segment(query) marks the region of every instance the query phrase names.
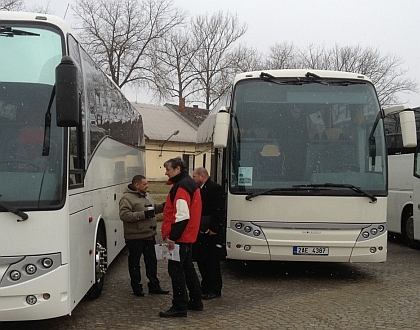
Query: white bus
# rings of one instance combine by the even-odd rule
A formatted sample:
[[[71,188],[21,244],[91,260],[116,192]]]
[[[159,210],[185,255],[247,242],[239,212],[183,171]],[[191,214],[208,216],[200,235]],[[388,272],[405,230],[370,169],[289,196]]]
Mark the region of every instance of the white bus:
[[[388,166],[389,172],[388,189],[387,228],[389,232],[403,235],[408,245],[415,248],[418,247],[420,242],[414,238],[413,207],[413,192],[415,180],[413,174],[414,155],[416,148],[404,148],[403,146],[398,115],[393,114],[385,118],[385,123],[386,141],[388,153]],[[419,113],[416,112],[416,121],[420,120]]]
[[[81,47],[64,21],[54,16],[0,11],[0,311],[0,321],[45,319],[70,314],[84,296],[95,298],[101,293],[107,267],[125,245],[122,223],[119,219],[118,203],[123,190],[134,174],[145,173],[143,128],[141,117],[116,86],[99,68]]]
[[[213,141],[215,152],[212,168],[219,168],[212,176],[225,187],[227,228],[226,237],[227,257],[232,259],[255,260],[314,261],[337,262],[382,262],[386,260],[387,242],[386,216],[387,200],[387,164],[383,116],[400,108],[381,110],[374,87],[370,80],[359,74],[340,72],[309,70],[274,70],[238,74],[235,78],[231,95],[224,103],[225,107],[214,109],[198,131],[198,142]],[[413,112],[403,112],[401,116],[406,124],[405,145],[410,146],[416,144]]]

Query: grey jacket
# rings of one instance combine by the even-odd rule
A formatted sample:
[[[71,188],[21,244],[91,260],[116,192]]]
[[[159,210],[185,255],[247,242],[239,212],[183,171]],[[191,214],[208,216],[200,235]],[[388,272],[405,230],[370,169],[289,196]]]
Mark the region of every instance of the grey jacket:
[[[156,235],[156,227],[157,225],[155,217],[149,218],[145,218],[145,211],[147,210],[147,206],[153,206],[156,213],[163,213],[163,204],[157,204],[154,200],[148,193],[144,194],[134,189],[130,183],[126,188],[119,202],[119,215],[124,225],[124,238],[128,240],[135,239],[146,239]]]

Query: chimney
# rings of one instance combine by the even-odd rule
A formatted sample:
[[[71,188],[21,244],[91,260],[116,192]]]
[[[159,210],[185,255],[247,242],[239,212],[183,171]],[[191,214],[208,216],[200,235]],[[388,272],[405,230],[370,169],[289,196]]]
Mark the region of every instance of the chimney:
[[[198,105],[193,105],[193,108],[198,109]]]
[[[179,101],[179,112],[183,114],[185,114],[185,98],[181,98],[180,96]]]

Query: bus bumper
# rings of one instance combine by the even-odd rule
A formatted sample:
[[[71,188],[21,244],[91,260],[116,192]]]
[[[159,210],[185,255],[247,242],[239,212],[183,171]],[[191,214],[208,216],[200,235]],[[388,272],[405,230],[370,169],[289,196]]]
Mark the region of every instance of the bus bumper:
[[[69,272],[68,265],[63,265],[54,270],[49,273],[31,280],[18,284],[4,287],[0,287],[0,321],[16,321],[46,319],[57,317],[69,314],[70,310],[69,294],[68,289],[69,288],[68,277]],[[28,296],[34,296],[37,301],[32,305],[28,304],[27,299]]]

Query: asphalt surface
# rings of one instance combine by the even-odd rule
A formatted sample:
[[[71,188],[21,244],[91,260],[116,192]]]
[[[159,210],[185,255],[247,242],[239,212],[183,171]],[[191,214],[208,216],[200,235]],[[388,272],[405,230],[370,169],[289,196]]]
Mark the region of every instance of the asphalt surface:
[[[420,265],[420,251],[409,248],[398,238],[391,238],[388,247],[388,259],[386,263],[371,264],[315,263],[283,262],[243,262],[227,260],[222,263],[224,286],[221,298],[204,302],[204,312],[188,311],[188,318],[166,319],[158,317],[159,311],[168,309],[171,304],[171,295],[148,295],[138,298],[131,293],[127,265],[127,249],[123,250],[108,270],[104,290],[100,298],[92,301],[84,300],[74,309],[72,315],[49,320],[25,322],[0,322],[0,329],[167,329],[418,329],[420,321],[420,305],[419,301],[420,285],[419,273]],[[160,260],[158,272],[162,288],[171,289],[166,262]]]

